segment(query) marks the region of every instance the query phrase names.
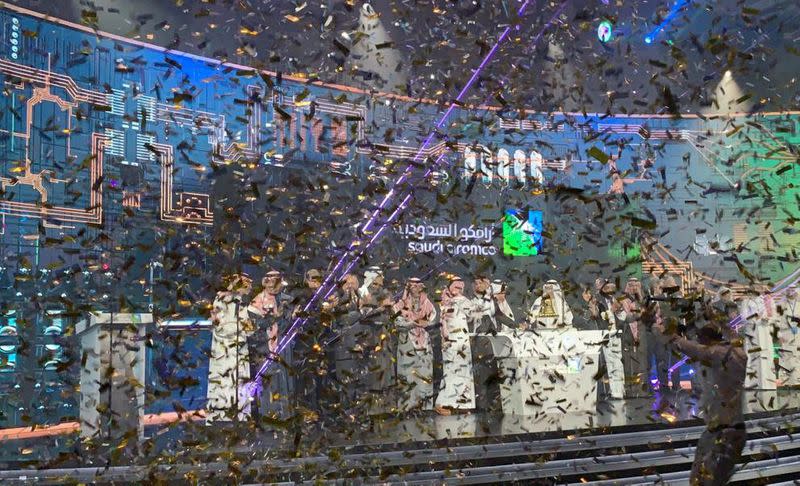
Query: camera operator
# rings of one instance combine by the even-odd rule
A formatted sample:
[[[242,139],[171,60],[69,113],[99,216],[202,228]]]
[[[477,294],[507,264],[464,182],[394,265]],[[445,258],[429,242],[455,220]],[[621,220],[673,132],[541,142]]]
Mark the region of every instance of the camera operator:
[[[700,288],[691,289],[688,295],[684,293],[681,287],[671,275],[667,275],[659,282],[654,282],[652,295],[647,298],[648,313],[649,317],[645,319],[646,327],[648,322],[653,322],[653,314],[662,322],[666,328],[681,336],[687,336],[687,331],[693,332],[701,311],[704,293]],[[671,383],[671,387],[674,392],[681,391],[680,376],[680,367],[672,368],[680,359],[680,355],[672,351],[665,341],[656,333],[650,333],[650,340],[649,355],[655,357],[659,390],[663,392],[668,389],[668,379]]]
[[[706,428],[698,442],[690,479],[691,485],[727,485],[747,439],[743,418],[742,403],[747,360],[742,340],[729,326],[731,307],[727,299],[703,305],[703,318],[705,325],[698,330],[696,341],[678,335],[676,326],[665,327],[664,323],[658,318],[652,327],[654,334],[663,336],[673,349],[688,356],[699,365],[700,378],[703,382],[703,412]]]

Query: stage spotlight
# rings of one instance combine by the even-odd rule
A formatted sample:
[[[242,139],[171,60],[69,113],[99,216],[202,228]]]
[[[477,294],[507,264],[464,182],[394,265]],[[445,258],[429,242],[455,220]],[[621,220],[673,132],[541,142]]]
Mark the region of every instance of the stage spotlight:
[[[752,101],[747,95],[746,91],[740,86],[731,70],[726,70],[721,77],[711,93],[709,101],[710,105],[702,111],[707,114],[722,114],[740,112],[748,112],[752,107]]]
[[[370,19],[374,19],[378,18],[378,15],[374,9],[369,3],[366,3],[362,5],[361,9],[362,13],[366,18]]]
[[[383,24],[380,15],[370,3],[364,3],[359,10],[359,20],[357,29],[349,34],[353,41],[350,54],[347,58],[347,70],[357,75],[362,74],[367,82],[380,89],[386,89],[386,87],[405,86],[407,81],[407,70],[403,69],[405,65],[402,52],[396,47],[390,34]]]
[[[613,25],[609,20],[604,20],[598,25],[597,32],[597,36],[599,40],[603,43],[607,43],[612,39],[613,35]]]
[[[644,42],[647,44],[651,44],[653,42],[653,38],[649,35],[645,37]]]

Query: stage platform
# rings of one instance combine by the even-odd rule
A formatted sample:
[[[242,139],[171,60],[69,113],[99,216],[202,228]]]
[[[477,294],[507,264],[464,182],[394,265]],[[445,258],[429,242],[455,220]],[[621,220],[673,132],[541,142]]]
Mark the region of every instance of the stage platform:
[[[250,424],[205,425],[201,419],[148,425],[147,438],[139,447],[140,457],[131,463],[114,462],[111,457],[118,444],[97,445],[91,450],[79,441],[77,431],[47,436],[3,440],[0,483],[58,483],[67,477],[82,482],[140,482],[156,477],[180,483],[190,477],[213,482],[229,476],[239,481],[299,483],[318,480],[323,484],[483,484],[514,481],[530,484],[580,484],[613,480],[613,484],[652,484],[660,476],[678,484],[685,483],[693,455],[693,448],[703,428],[695,403],[688,389],[647,398],[602,402],[595,415],[573,417],[565,415],[519,416],[464,414],[445,417],[426,412],[400,418],[388,417],[355,418],[337,423],[296,421],[261,430]],[[800,443],[791,436],[800,424],[800,390],[748,393],[746,409],[749,439],[744,463],[734,479],[745,484],[767,484],[792,479],[800,473]]]

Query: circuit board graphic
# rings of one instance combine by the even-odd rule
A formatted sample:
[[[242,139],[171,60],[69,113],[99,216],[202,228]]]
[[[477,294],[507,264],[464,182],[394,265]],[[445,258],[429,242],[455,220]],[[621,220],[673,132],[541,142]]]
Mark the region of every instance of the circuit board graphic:
[[[567,235],[578,250],[610,220],[554,222],[553,216],[535,205],[554,187],[567,187],[613,198],[630,198],[626,206],[632,228],[646,228],[649,238],[619,238],[596,242],[623,272],[636,265],[643,274],[671,273],[685,289],[700,281],[742,293],[750,285],[740,272],[745,267],[760,280],[776,283],[800,267],[797,256],[800,186],[797,165],[798,113],[714,115],[624,115],[504,111],[497,106],[453,107],[448,122],[435,129],[450,101],[422,100],[274,73],[177,52],[50,18],[0,2],[0,259],[0,278],[24,269],[26,275],[77,266],[81,280],[116,285],[113,265],[97,256],[115,250],[115,232],[127,217],[149,232],[169,228],[195,243],[212,233],[222,216],[222,203],[214,198],[215,170],[221,167],[246,167],[340,175],[390,185],[397,175],[388,169],[416,158],[419,165],[442,159],[446,162],[430,173],[430,185],[468,181],[487,193],[497,192],[497,210],[535,211],[535,233],[508,227],[509,253],[519,252],[505,267],[538,277],[533,271],[547,266],[544,253],[558,250],[553,233]],[[54,316],[22,315],[29,323],[37,319],[39,360],[18,354],[17,333],[26,332],[13,311],[0,317],[0,393],[20,398],[15,369],[52,373],[62,347],[51,340],[64,329]],[[74,415],[58,391],[64,389],[57,379],[47,378],[31,404],[5,405],[11,425],[23,424],[19,415],[35,409],[49,420]],[[140,296],[158,280],[159,249],[150,249],[141,268],[122,271]],[[0,291],[3,303],[24,299],[10,280]],[[602,262],[584,272],[605,276],[613,270]],[[516,242],[536,233],[539,247]],[[186,344],[187,352],[198,354],[205,344]],[[108,303],[98,289],[95,301]],[[180,256],[189,256],[188,246],[181,246]],[[513,203],[502,198],[512,191]],[[433,142],[419,150],[429,136]]]
[[[13,245],[42,225],[47,236],[60,240],[85,227],[101,229],[115,225],[123,211],[132,211],[173,225],[212,227],[217,209],[210,188],[214,166],[236,164],[288,167],[300,166],[366,178],[382,177],[388,162],[412,159],[445,110],[441,104],[271,73],[172,51],[94,31],[7,5],[0,11],[0,74],[3,84],[0,115],[0,216],[4,217],[3,245]],[[650,213],[661,230],[660,242],[672,249],[696,248],[672,257],[693,262],[693,271],[703,271],[703,258],[713,253],[710,246],[748,244],[754,250],[789,248],[798,241],[794,232],[785,228],[784,215],[775,209],[797,197],[791,145],[797,142],[797,114],[789,113],[719,117],[644,115],[505,113],[495,107],[456,107],[450,121],[419,156],[426,161],[444,154],[450,165],[431,174],[435,182],[479,173],[482,184],[491,187],[515,182],[529,188],[556,183],[611,194],[649,194],[657,184],[670,190],[668,201],[641,199],[640,210]],[[777,257],[758,264],[766,275],[790,272]],[[675,169],[689,160],[692,174]],[[715,235],[706,234],[716,213]],[[772,229],[765,233],[763,223],[772,221]]]

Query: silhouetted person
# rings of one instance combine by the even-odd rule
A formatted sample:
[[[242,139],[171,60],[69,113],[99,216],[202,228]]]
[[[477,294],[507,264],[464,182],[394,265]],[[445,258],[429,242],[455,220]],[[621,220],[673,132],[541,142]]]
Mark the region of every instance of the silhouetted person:
[[[286,285],[280,272],[275,269],[267,272],[262,281],[262,289],[254,298],[247,309],[250,318],[256,325],[256,331],[248,340],[248,348],[251,367],[251,377],[254,378],[268,357],[277,362],[261,377],[263,390],[252,411],[254,417],[258,417],[263,414],[275,418],[285,418],[289,413],[289,406],[292,390],[289,372],[291,365],[291,348],[287,347],[278,353],[278,342],[283,337],[292,321],[289,317],[291,298],[283,289]]]
[[[690,301],[684,297],[683,292],[675,279],[670,275],[666,275],[662,279],[652,282],[652,291],[645,314],[645,320],[650,322],[654,319],[661,320],[667,329],[674,329],[680,334],[684,334],[687,320],[692,318]],[[649,357],[655,361],[658,381],[658,388],[662,393],[668,389],[671,382],[671,389],[676,392],[681,390],[680,377],[680,366],[674,366],[680,361],[680,356],[672,351],[664,337],[652,332],[647,338],[649,347],[648,352]]]
[[[697,333],[697,340],[693,341],[678,335],[674,325],[665,329],[664,323],[659,320],[653,325],[653,333],[668,338],[667,344],[699,364],[699,372],[703,385],[702,401],[706,430],[699,439],[690,479],[691,485],[724,485],[729,481],[746,441],[746,432],[743,417],[742,405],[747,359],[742,340],[728,325],[729,313],[727,307],[705,304],[704,309],[706,324]]]

